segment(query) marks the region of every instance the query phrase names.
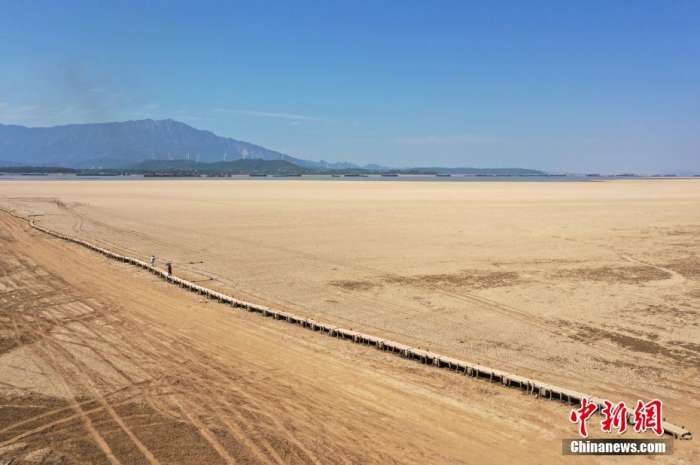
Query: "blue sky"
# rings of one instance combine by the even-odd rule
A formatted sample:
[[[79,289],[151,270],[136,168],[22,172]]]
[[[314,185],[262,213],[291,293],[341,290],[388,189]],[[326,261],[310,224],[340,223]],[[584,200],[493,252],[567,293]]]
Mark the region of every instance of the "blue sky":
[[[88,1],[41,2],[4,0],[0,5],[0,123],[35,126],[150,118],[172,118],[222,135],[255,143],[301,158],[403,166],[518,166],[564,172],[656,172],[676,170],[700,171],[700,1],[554,1],[508,2],[316,1],[272,2]]]

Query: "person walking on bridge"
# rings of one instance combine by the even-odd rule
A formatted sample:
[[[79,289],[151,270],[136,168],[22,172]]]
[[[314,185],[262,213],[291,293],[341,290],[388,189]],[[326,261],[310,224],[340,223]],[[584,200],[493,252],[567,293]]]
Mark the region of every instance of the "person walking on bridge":
[[[172,266],[170,262],[168,262],[167,265],[168,276],[172,276]]]
[[[156,258],[154,255],[151,255],[150,259],[150,263],[152,267],[155,266]]]

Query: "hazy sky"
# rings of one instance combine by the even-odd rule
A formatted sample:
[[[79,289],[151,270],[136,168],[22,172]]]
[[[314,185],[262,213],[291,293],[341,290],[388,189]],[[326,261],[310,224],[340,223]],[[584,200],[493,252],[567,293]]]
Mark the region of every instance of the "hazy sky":
[[[34,126],[150,118],[172,118],[218,134],[252,142],[302,158],[404,166],[516,166],[558,171],[594,172],[700,170],[700,1],[517,1],[511,2],[449,1],[248,1],[192,2],[166,1],[4,1],[0,2],[0,123]]]

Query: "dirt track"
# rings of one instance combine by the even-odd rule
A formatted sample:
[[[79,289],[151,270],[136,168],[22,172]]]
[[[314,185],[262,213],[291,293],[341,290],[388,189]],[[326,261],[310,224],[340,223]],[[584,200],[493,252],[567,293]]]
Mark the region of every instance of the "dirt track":
[[[187,461],[408,462],[539,461],[560,461],[560,439],[575,437],[575,429],[565,421],[567,408],[427,368],[204,301],[124,265],[110,262],[83,249],[28,231],[27,227],[3,214],[0,230],[1,263],[0,390],[3,418],[0,422],[0,460],[44,454],[49,461],[65,456],[74,461]],[[422,320],[412,319],[419,332],[411,332],[401,319],[418,311],[401,300],[391,306],[385,288],[411,289],[418,301],[430,288],[428,308],[456,303],[469,310],[470,325],[482,324],[483,334],[470,333],[466,339],[491,337],[492,351],[474,353],[517,367],[537,358],[544,367],[556,367],[543,377],[576,389],[567,379],[584,379],[563,360],[578,349],[588,354],[595,348],[608,373],[650,372],[677,356],[640,334],[633,338],[615,328],[605,329],[584,324],[567,329],[566,320],[552,326],[545,307],[535,311],[501,303],[523,294],[523,267],[500,264],[503,272],[437,273],[414,267],[414,274],[378,273],[360,257],[357,270],[326,256],[325,260],[344,274],[326,285],[340,304],[355,303],[356,314],[331,310],[323,315],[372,321],[374,331],[399,330],[415,344],[421,333],[449,335],[450,326],[441,326],[431,313],[453,320],[456,316],[449,307],[437,312],[421,312]],[[215,276],[207,285],[275,306],[286,303],[284,296],[259,294],[301,285],[303,292],[287,296],[295,306],[314,283],[307,262],[323,263],[298,244],[282,249],[268,235],[260,248],[244,237],[250,251],[274,250],[275,260],[294,251],[299,281],[280,282],[278,286],[244,283],[242,295],[221,269],[213,253],[201,249],[217,231],[207,222],[210,237],[193,245],[178,240],[194,233],[181,230],[163,242],[161,233],[124,227],[107,212],[88,205],[16,197],[2,202],[26,213],[41,214],[41,223],[99,240],[118,251],[151,240],[178,251],[180,264],[204,256],[209,263],[177,269],[191,277]],[[631,270],[616,263],[554,270],[565,284],[572,274],[593,283],[630,282],[614,289],[624,296],[680,289],[693,293],[692,269],[647,266],[650,257],[626,254]],[[672,363],[674,383],[663,383],[665,372],[645,381],[672,394],[668,418],[693,426],[697,366],[681,358]],[[524,328],[568,344],[566,351],[556,355],[511,345]],[[263,253],[257,269],[245,259],[235,262],[265,283],[285,272],[289,263],[274,269]],[[613,393],[626,392],[624,382],[600,372],[588,378]],[[678,444],[675,458],[696,462],[697,448],[692,444]],[[685,340],[690,355],[698,331],[680,332],[672,326],[674,338]],[[678,321],[696,318],[691,308],[676,307]],[[695,232],[693,227],[676,228],[679,240]],[[373,275],[373,280],[355,278],[351,273]],[[601,335],[616,345],[600,347]],[[646,387],[635,391],[653,395],[654,389]],[[494,325],[508,328],[505,333],[489,329]]]

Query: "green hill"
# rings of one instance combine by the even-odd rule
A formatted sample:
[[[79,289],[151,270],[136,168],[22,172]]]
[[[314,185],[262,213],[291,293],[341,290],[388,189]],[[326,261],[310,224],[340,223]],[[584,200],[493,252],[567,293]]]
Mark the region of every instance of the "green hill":
[[[192,160],[150,160],[142,162],[132,167],[129,171],[149,173],[168,173],[183,172],[207,174],[214,173],[237,174],[273,174],[290,175],[319,173],[318,171],[310,169],[282,160],[239,159],[231,161],[208,163],[196,162]]]

